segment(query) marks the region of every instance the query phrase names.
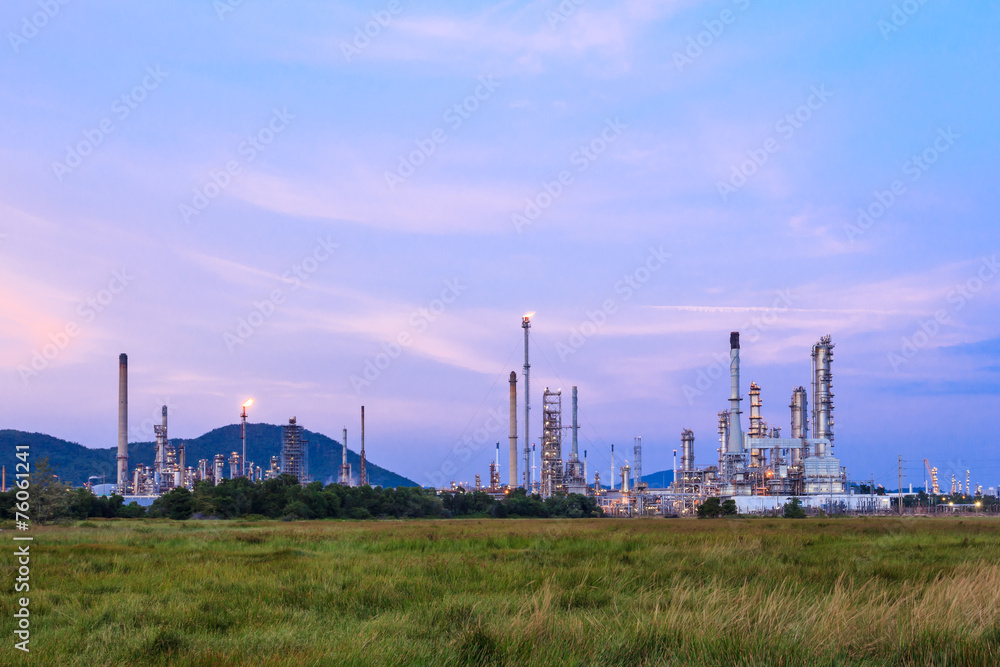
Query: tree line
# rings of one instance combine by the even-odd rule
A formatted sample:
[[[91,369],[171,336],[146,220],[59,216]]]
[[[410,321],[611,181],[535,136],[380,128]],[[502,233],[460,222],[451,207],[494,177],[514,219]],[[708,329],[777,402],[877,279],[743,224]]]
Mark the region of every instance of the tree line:
[[[302,486],[291,474],[257,482],[242,478],[224,480],[217,485],[207,481],[197,482],[192,490],[177,488],[157,498],[150,507],[143,507],[134,501],[125,504],[123,496],[98,497],[85,488],[72,488],[58,480],[44,459],[35,464],[28,489],[32,519],[43,523],[61,520],[81,520],[89,518],[167,518],[179,520],[194,518],[232,519],[250,517],[294,520],[317,519],[436,518],[475,516],[502,518],[508,517],[569,518],[598,517],[604,514],[594,499],[575,494],[544,499],[537,495],[528,495],[521,488],[500,501],[484,492],[450,492],[439,496],[435,491],[416,487],[387,488],[366,486],[353,487],[315,482]],[[16,500],[14,490],[0,494],[0,516],[13,520]]]

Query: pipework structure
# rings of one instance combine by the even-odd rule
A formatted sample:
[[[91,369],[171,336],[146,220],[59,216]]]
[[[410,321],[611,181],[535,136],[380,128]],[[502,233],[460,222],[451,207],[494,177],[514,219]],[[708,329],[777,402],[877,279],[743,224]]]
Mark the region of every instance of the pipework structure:
[[[682,460],[673,489],[675,496],[673,505],[684,513],[689,512],[708,495],[737,498],[744,496],[807,496],[844,494],[846,485],[846,473],[832,453],[833,435],[832,344],[830,336],[824,336],[812,347],[812,413],[813,437],[810,437],[809,401],[805,387],[799,386],[793,390],[790,405],[790,438],[782,438],[780,427],[769,427],[763,415],[762,388],[755,382],[750,385],[750,425],[745,435],[741,427],[740,392],[740,344],[738,331],[730,335],[731,380],[729,409],[718,413],[719,466],[702,469],[694,468],[694,434],[687,428],[682,433]]]
[[[541,459],[541,494],[544,499],[560,493],[565,493],[564,470],[561,445],[562,433],[561,408],[561,390],[551,391],[547,386],[543,393],[543,402],[542,406],[543,416],[542,450]]]

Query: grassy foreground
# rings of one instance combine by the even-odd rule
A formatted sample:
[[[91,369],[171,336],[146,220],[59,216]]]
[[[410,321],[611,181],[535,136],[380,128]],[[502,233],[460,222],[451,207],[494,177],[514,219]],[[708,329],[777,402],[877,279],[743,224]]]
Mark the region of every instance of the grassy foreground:
[[[32,563],[32,655],[13,650],[14,557],[3,557],[0,664],[103,665],[632,665],[1000,665],[1000,521],[987,519],[879,519],[821,520],[492,520],[377,522],[247,522],[93,521],[70,526],[35,529]]]

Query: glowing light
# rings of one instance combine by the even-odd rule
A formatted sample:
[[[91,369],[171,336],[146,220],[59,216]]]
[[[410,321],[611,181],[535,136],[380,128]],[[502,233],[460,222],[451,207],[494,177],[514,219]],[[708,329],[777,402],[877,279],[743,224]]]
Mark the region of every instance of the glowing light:
[[[525,320],[528,320],[533,317],[536,313],[532,311],[525,314],[524,317]]]
[[[250,398],[242,405],[243,408],[247,408],[253,405],[254,401],[254,399]]]

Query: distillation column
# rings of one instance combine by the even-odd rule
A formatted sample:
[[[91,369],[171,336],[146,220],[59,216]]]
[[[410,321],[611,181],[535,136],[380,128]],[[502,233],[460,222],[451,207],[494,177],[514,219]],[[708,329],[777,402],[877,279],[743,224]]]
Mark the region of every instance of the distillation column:
[[[729,426],[727,453],[732,454],[742,454],[744,450],[744,438],[741,426],[740,395],[740,349],[739,332],[732,332],[730,341],[731,345],[731,361],[730,365],[731,375],[731,388]]]
[[[798,448],[792,450],[792,466],[800,465],[804,455],[808,455],[804,441],[808,437],[807,392],[805,388],[800,386],[793,391],[790,407],[791,411],[791,438],[802,441],[802,445]]]
[[[813,420],[814,438],[829,440],[832,446],[833,440],[833,403],[831,363],[833,357],[832,350],[834,346],[829,335],[823,337],[813,348],[812,353],[813,373]],[[827,451],[824,443],[816,443],[816,456],[823,456],[833,453]]]

